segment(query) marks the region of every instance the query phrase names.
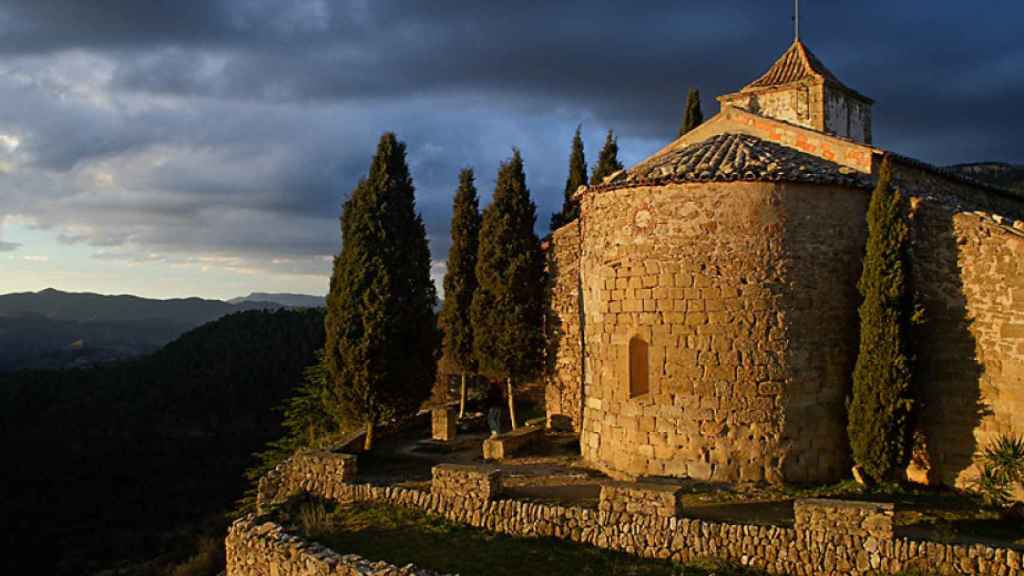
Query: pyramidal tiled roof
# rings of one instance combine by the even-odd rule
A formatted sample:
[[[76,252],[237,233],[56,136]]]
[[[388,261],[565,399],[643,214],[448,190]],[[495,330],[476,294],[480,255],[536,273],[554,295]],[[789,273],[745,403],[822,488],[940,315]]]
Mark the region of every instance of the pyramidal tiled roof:
[[[777,181],[834,184],[869,189],[871,181],[868,175],[824,159],[746,134],[719,134],[708,139],[652,158],[624,172],[612,177],[594,188],[655,185],[672,182],[749,181]]]
[[[825,81],[865,99],[870,100],[843,84],[800,40],[796,40],[790,47],[769,69],[766,73],[743,88],[743,92],[781,86],[811,78]]]

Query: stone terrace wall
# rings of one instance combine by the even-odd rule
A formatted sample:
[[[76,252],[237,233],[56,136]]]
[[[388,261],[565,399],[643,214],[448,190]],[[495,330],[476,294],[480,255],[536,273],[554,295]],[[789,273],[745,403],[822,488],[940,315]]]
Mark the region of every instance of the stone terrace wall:
[[[581,337],[581,313],[579,297],[579,262],[580,248],[579,219],[553,231],[548,252],[548,269],[550,276],[550,315],[548,328],[552,348],[548,353],[552,359],[545,390],[546,412],[550,423],[551,416],[568,416],[574,431],[580,431],[583,412],[582,369],[583,345]]]
[[[431,491],[439,496],[448,497],[460,496],[470,499],[483,501],[492,500],[501,493],[502,485],[502,474],[499,469],[483,466],[444,464],[433,466]]]
[[[436,572],[416,568],[411,565],[400,568],[382,561],[372,562],[353,554],[341,555],[316,543],[312,543],[285,532],[281,526],[270,522],[258,523],[253,516],[246,516],[234,522],[229,529],[225,544],[227,576],[397,576],[436,576]]]
[[[320,490],[311,493],[343,503],[378,502],[423,510],[471,526],[520,537],[553,537],[652,558],[669,558],[684,563],[712,557],[762,569],[771,573],[800,576],[859,575],[894,573],[909,567],[926,568],[925,574],[1021,575],[1022,557],[1019,551],[979,545],[970,546],[913,541],[905,538],[890,538],[891,510],[883,505],[804,500],[795,505],[796,523],[794,528],[731,524],[639,513],[601,511],[577,507],[556,506],[503,499],[489,501],[406,488],[342,483],[333,475],[308,483]],[[229,533],[229,576],[265,575],[269,572],[232,572],[232,564],[243,562],[263,566],[264,545],[236,544],[238,533],[251,534],[251,527]],[[335,573],[306,569],[309,576]]]
[[[259,511],[265,511],[269,504],[283,500],[293,494],[300,492],[327,495],[338,485],[354,480],[357,474],[357,456],[321,450],[303,449],[296,452],[290,459],[274,468],[262,477],[258,483],[256,504]]]
[[[735,182],[639,187],[584,195],[582,209],[582,284],[585,315],[585,408],[580,446],[585,459],[620,477],[672,475],[723,481],[832,481],[848,470],[843,405],[856,348],[856,283],[865,237],[866,194],[859,190],[813,185]],[[632,398],[629,385],[629,342],[636,337],[648,343],[649,392]]]
[[[641,513],[658,517],[676,517],[682,515],[682,489],[678,486],[666,484],[613,482],[601,486],[598,509],[603,512],[628,513]]]
[[[917,367],[923,403],[920,425],[927,443],[919,453],[918,472],[929,476],[928,480],[964,487],[976,476],[975,456],[1000,434],[1024,435],[1024,222],[1011,225],[1004,219],[984,214],[955,212],[930,202],[920,202],[914,219],[913,276],[925,308],[926,322],[918,339],[921,343]]]

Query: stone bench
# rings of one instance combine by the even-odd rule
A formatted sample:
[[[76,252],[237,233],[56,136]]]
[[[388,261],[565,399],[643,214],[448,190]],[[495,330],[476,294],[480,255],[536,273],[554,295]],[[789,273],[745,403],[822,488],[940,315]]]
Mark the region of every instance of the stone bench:
[[[487,438],[483,444],[483,456],[485,460],[500,460],[521,453],[535,445],[544,438],[544,429],[539,426],[525,426],[515,430]]]
[[[502,489],[502,472],[493,466],[444,464],[439,464],[432,467],[432,475],[431,490],[432,494],[444,497],[450,497],[467,498],[485,501],[492,500],[500,494]]]
[[[611,482],[602,485],[599,498],[599,512],[643,514],[661,517],[677,517],[682,515],[682,487],[670,484],[635,482]]]

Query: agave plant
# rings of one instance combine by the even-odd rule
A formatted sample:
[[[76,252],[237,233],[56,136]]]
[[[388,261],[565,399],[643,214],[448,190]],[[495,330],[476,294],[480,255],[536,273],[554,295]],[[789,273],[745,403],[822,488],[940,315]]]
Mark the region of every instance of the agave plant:
[[[978,477],[974,482],[975,490],[980,494],[987,505],[1003,507],[1009,505],[1013,497],[1014,484],[1024,488],[1024,438],[1011,435],[1000,435],[984,452],[982,465]]]

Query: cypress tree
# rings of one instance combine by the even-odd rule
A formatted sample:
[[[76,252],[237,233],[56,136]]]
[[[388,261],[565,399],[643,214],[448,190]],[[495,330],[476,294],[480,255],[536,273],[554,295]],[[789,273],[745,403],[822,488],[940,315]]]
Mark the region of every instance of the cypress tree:
[[[911,357],[909,353],[908,339],[914,314],[914,306],[907,279],[908,263],[908,226],[906,220],[906,205],[902,193],[892,186],[891,163],[886,158],[871,198],[867,216],[868,236],[862,274],[858,287],[863,299],[860,309],[860,341],[859,352],[853,375],[852,395],[848,405],[848,432],[854,460],[870,477],[880,480],[887,478],[908,460],[908,439],[912,405]]]
[[[477,286],[476,267],[480,225],[479,202],[472,169],[466,168],[459,173],[459,184],[453,202],[453,213],[450,232],[452,243],[448,254],[447,269],[443,282],[445,297],[440,319],[444,332],[444,354],[453,367],[461,372],[459,415],[464,416],[466,397],[466,374],[476,370],[470,309]]]
[[[367,177],[360,181],[344,205],[341,220],[342,249],[334,261],[325,319],[325,366],[330,380],[339,390],[339,396],[350,416],[360,420],[366,427],[365,449],[372,449],[375,425],[391,418],[413,413],[429,395],[436,371],[437,334],[433,309],[437,295],[430,274],[430,255],[423,221],[415,210],[414,187],[406,161],[405,146],[391,133],[385,133],[380,140]]]
[[[479,285],[473,299],[471,311],[476,355],[480,371],[489,378],[506,381],[512,428],[517,426],[513,392],[515,384],[524,382],[538,374],[543,361],[544,263],[539,240],[534,231],[536,216],[535,207],[526,184],[522,158],[517,148],[510,160],[501,164],[492,201],[483,213],[476,271]]]
[[[604,178],[624,168],[617,158],[618,148],[617,141],[612,130],[608,130],[605,142],[591,176],[591,183],[600,184]]]
[[[552,215],[550,225],[552,231],[577,218],[579,214],[579,206],[573,196],[579,187],[588,184],[587,171],[583,142],[581,136],[581,127],[577,126],[572,142],[569,163],[569,171],[565,187],[562,211]]]
[[[684,118],[677,137],[681,137],[695,128],[702,124],[704,119],[700,102],[699,90],[691,88],[688,93],[687,101],[685,111]]]

